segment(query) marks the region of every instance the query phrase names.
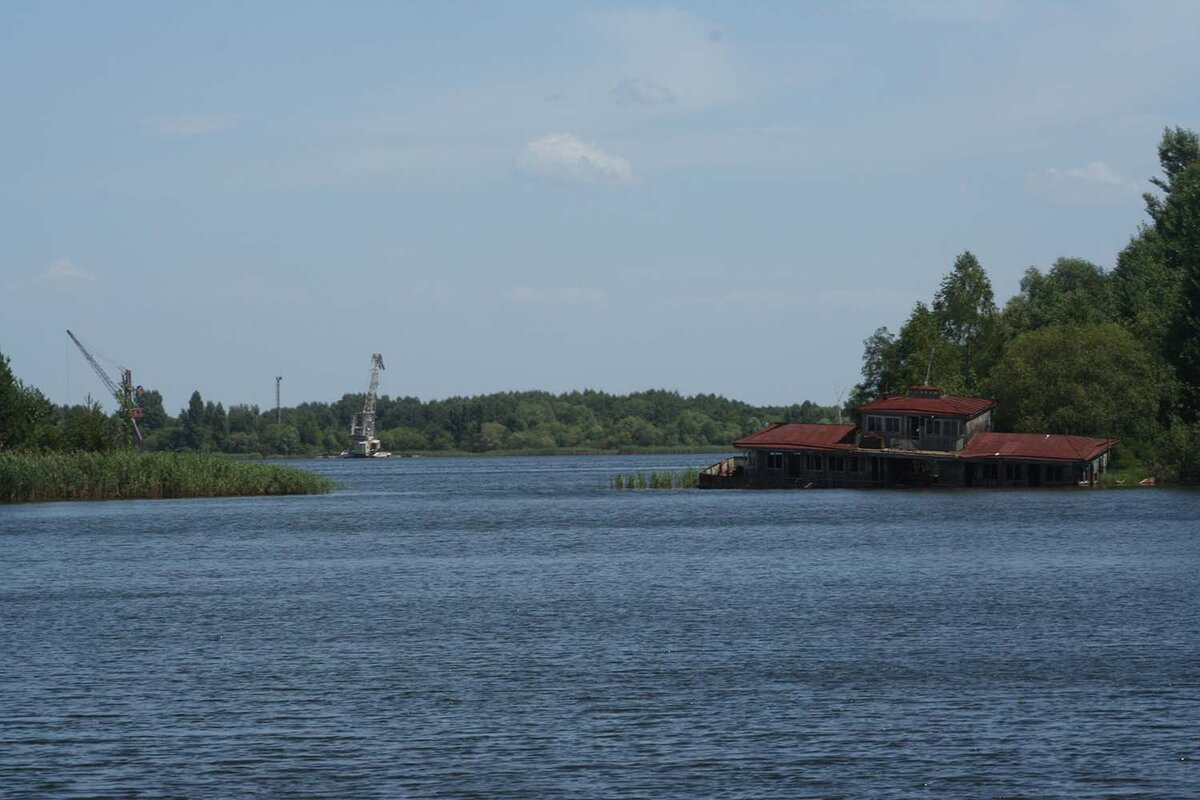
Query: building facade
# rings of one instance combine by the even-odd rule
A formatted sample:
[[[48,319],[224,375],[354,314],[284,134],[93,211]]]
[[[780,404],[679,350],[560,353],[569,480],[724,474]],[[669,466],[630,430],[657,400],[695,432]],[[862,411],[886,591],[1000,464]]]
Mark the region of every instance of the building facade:
[[[857,424],[776,423],[733,443],[744,455],[712,466],[701,475],[701,487],[788,488],[932,486],[959,487],[1022,487],[1092,485],[1107,470],[1110,454],[1117,440],[1066,435],[998,433],[992,430],[993,400],[947,395],[940,387],[916,386],[901,395],[887,395],[857,408]]]

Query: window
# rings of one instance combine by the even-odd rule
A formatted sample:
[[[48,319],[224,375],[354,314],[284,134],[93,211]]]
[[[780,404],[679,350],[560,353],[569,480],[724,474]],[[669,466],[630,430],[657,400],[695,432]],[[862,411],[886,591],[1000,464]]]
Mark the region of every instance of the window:
[[[1022,464],[1005,464],[1005,480],[1021,480],[1023,476]]]
[[[832,471],[844,472],[845,468],[844,457],[830,456],[829,459],[829,470]]]
[[[880,418],[876,416],[868,416],[866,421],[867,423],[867,432],[878,432],[882,431]]]
[[[984,477],[987,479],[994,480],[998,479],[999,470],[997,464],[992,463],[984,465]]]
[[[773,452],[767,454],[767,470],[781,470],[783,467],[783,453]]]
[[[896,417],[884,417],[885,428],[885,432],[890,433],[898,433],[900,430],[900,419]]]
[[[806,457],[806,469],[810,471],[820,471],[822,468],[822,458],[820,455],[808,454]]]
[[[926,424],[927,433],[932,436],[942,436],[942,420],[933,419],[928,421],[927,426]]]
[[[857,456],[851,456],[848,460],[848,471],[853,472],[857,472],[861,471],[860,462],[860,458]]]
[[[787,456],[787,472],[788,476],[794,478],[799,477],[802,471],[803,463],[803,456],[799,454],[794,453]]]

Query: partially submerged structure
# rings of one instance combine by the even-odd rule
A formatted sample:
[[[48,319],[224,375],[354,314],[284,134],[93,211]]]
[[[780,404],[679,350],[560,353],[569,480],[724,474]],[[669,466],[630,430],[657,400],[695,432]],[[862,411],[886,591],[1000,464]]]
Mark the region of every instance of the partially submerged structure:
[[[857,408],[857,424],[777,423],[732,443],[746,454],[720,462],[700,474],[701,488],[789,488],[931,486],[970,487],[1091,485],[1105,472],[1116,440],[1056,434],[1001,433],[992,431],[993,400],[948,395],[938,386],[916,386],[901,395],[887,395]]]

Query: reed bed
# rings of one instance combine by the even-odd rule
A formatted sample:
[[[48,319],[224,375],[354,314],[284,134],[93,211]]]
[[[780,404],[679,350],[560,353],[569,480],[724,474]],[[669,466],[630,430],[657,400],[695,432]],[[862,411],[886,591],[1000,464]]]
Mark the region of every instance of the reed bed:
[[[617,489],[691,489],[698,488],[699,482],[699,472],[695,469],[689,468],[681,471],[657,471],[648,473],[640,472],[625,474],[617,474],[610,479],[610,488]]]
[[[334,486],[325,478],[298,469],[269,464],[244,462],[207,454],[118,452],[104,453],[0,453],[0,502],[37,502],[71,500],[153,499],[324,493]]]

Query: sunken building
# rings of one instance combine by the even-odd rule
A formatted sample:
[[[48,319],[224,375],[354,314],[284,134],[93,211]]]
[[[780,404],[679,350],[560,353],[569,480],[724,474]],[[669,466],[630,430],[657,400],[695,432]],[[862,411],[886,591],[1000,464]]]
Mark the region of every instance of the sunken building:
[[[1107,470],[1110,454],[1117,440],[1055,434],[1003,433],[993,431],[994,400],[948,395],[940,387],[916,386],[899,395],[886,395],[856,408],[857,424],[776,423],[732,443],[745,454],[715,464],[700,475],[701,488],[796,488],[933,486],[956,487],[1025,487],[1091,485]]]

